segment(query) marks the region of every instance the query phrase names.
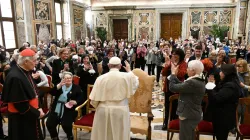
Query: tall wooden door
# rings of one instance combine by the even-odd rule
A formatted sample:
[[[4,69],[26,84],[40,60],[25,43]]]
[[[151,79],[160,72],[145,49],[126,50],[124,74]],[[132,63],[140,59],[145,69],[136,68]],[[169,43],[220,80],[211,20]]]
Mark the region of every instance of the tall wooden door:
[[[161,14],[161,38],[167,39],[168,41],[171,36],[173,39],[177,39],[181,36],[182,22],[182,14]]]
[[[116,39],[128,39],[128,19],[113,19],[113,38]]]

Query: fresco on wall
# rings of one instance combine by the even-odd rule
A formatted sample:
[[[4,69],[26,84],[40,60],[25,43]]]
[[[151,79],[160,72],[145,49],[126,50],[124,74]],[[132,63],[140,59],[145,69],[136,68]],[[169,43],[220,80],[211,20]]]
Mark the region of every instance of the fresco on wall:
[[[222,10],[224,11],[220,11],[220,23],[223,24],[231,24],[231,18],[232,12],[229,10]]]
[[[140,40],[145,39],[147,39],[145,40],[149,39],[149,27],[142,27],[140,28],[139,29],[139,38]]]
[[[38,0],[34,0],[34,16],[36,20],[50,20],[50,7],[51,3],[43,1]]]
[[[22,0],[15,0],[16,14],[16,19],[19,20],[24,20],[23,6]]]
[[[230,27],[234,26],[233,25],[232,21],[233,17],[233,8],[199,8],[195,9],[190,9],[189,16],[189,24],[188,24],[190,31],[188,32],[188,36],[192,36],[191,35],[198,39],[199,39],[200,36],[206,34],[210,34],[211,36],[210,30],[212,29],[210,29],[213,24],[219,24],[224,25]],[[232,32],[228,32],[229,38],[232,38]]]
[[[148,25],[149,23],[148,16],[149,18],[149,13],[139,13],[140,20],[139,25]]]
[[[245,8],[241,8],[240,11],[239,23],[239,27],[238,34],[244,34],[245,32],[245,21],[246,20],[245,16],[246,18],[245,14],[246,10]]]
[[[217,11],[204,11],[204,23],[207,24],[216,24],[217,22]]]
[[[20,46],[25,42],[26,42],[25,27],[25,26],[24,22],[17,22],[17,31],[18,45]]]
[[[96,24],[98,27],[103,26],[105,26],[107,23],[106,17],[104,13],[98,13],[96,19]]]
[[[191,23],[194,24],[200,24],[201,16],[201,12],[199,11],[193,11],[191,14]]]
[[[209,34],[210,35],[211,34],[211,30],[212,30],[211,26],[204,26],[203,29],[204,35],[208,35]]]
[[[43,41],[45,43],[49,43],[51,35],[51,24],[43,23],[36,23],[35,26],[36,32],[37,42],[39,41]]]
[[[78,26],[77,27],[76,26],[74,30],[75,32],[75,39],[78,40],[82,38],[81,35],[82,37],[82,27]]]
[[[83,23],[83,9],[82,11],[81,7],[75,6],[73,8],[74,22],[75,25],[82,25]]]

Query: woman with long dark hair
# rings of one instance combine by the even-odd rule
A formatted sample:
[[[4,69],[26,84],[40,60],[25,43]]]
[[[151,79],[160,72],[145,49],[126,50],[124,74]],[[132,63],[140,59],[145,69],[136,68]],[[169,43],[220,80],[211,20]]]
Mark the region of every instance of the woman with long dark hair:
[[[167,130],[168,122],[168,117],[170,117],[171,121],[173,119],[177,119],[178,117],[176,114],[177,107],[178,103],[178,101],[173,102],[173,104],[171,116],[169,116],[169,98],[170,96],[176,94],[176,93],[170,91],[169,88],[169,81],[167,77],[171,74],[171,66],[173,65],[177,67],[178,65],[178,72],[176,75],[179,80],[183,82],[185,80],[185,76],[187,71],[187,64],[184,59],[185,58],[185,54],[183,50],[178,48],[179,49],[174,49],[171,54],[171,56],[166,56],[165,57],[165,62],[164,67],[162,70],[162,76],[166,78],[163,79],[165,79],[163,85],[163,89],[165,96],[165,116],[162,130]],[[171,60],[170,58],[171,57]]]
[[[214,89],[207,85],[206,86],[209,100],[209,104],[211,108],[212,114],[212,120],[214,133],[216,137],[217,140],[227,140],[228,135],[229,131],[235,127],[236,121],[236,114],[235,116],[237,105],[241,91],[240,83],[235,66],[230,64],[222,64],[221,67],[220,78],[221,80],[219,84]],[[214,82],[214,79],[210,77],[208,81],[210,82]]]

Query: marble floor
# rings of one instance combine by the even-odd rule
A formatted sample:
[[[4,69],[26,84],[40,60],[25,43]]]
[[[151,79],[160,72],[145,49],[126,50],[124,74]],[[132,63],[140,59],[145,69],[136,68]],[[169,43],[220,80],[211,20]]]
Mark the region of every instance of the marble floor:
[[[162,131],[161,129],[163,121],[163,115],[164,97],[163,93],[164,94],[161,89],[161,81],[159,86],[157,86],[155,82],[155,85],[153,90],[152,101],[152,112],[154,116],[154,120],[152,123],[152,140],[166,140],[167,138],[167,133],[166,131]],[[90,140],[91,134],[92,133],[82,131],[78,131],[78,140]],[[145,134],[144,136],[139,134],[132,134],[131,132],[131,138],[135,138],[138,140],[145,140],[146,138]],[[59,134],[59,139],[62,140],[67,140],[66,136],[63,130],[60,127]],[[212,138],[211,136],[201,135],[200,138],[200,140],[212,140]],[[7,128],[7,123],[4,123],[4,126],[3,126],[5,134],[7,134],[8,126]],[[179,138],[178,134],[174,134],[173,140],[178,140]],[[50,136],[48,132],[46,134],[46,140],[50,140]],[[229,136],[228,140],[234,140],[237,138]],[[141,115],[145,115],[147,114],[143,114]]]
[[[163,119],[163,110],[164,98],[163,93],[160,88],[160,86],[155,86],[154,89],[153,93],[152,111],[154,115],[154,120],[152,124],[152,140],[166,140],[167,138],[167,132],[161,130]],[[90,140],[91,134],[91,133],[86,132],[82,131],[78,131],[78,140]],[[135,138],[138,140],[145,140],[146,138],[146,136],[145,135],[135,134],[131,133],[131,138]],[[59,132],[59,136],[60,140],[67,140],[66,136],[63,130],[60,128]],[[200,138],[200,140],[212,140],[212,137],[210,136],[201,135]],[[5,134],[7,134],[8,126],[7,128],[7,123],[4,123],[4,130]],[[178,140],[179,138],[178,134],[175,134],[173,138],[173,140]],[[46,134],[46,140],[50,140],[50,136],[48,132]],[[229,137],[228,140],[235,140],[235,137]],[[141,115],[145,115],[147,114],[143,114]]]

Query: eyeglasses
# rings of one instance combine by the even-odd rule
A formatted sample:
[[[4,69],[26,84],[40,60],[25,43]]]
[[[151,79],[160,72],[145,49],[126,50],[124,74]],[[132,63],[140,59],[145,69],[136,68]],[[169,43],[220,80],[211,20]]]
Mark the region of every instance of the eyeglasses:
[[[67,80],[71,80],[73,78],[71,77],[68,77],[63,79]]]
[[[237,65],[237,67],[244,67],[241,65]]]

